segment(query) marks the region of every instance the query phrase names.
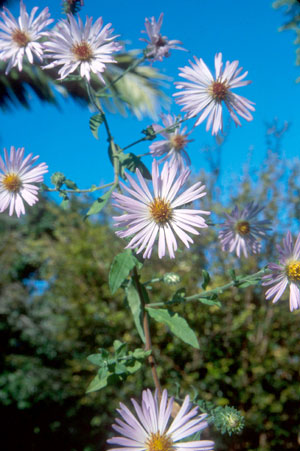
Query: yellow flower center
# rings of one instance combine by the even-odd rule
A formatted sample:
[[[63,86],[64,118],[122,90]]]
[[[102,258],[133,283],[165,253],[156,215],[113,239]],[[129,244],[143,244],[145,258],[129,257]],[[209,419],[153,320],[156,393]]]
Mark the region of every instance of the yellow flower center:
[[[249,222],[245,221],[241,221],[236,225],[236,229],[240,235],[245,235],[249,234],[250,230],[250,226]]]
[[[300,261],[291,261],[286,267],[286,273],[290,280],[295,281],[300,281]]]
[[[184,136],[179,134],[171,136],[170,141],[171,145],[178,151],[184,148],[186,141]]]
[[[161,435],[160,432],[156,432],[158,433],[151,433],[150,437],[146,443],[147,451],[170,451],[174,449],[172,445],[174,443],[173,442],[169,436],[165,434]]]
[[[226,99],[228,91],[228,88],[225,82],[214,81],[211,85],[209,89],[209,91],[212,97],[216,100],[220,102]]]
[[[2,182],[4,186],[7,191],[15,193],[18,192],[22,185],[22,182],[19,176],[16,174],[10,173],[12,174],[8,174],[3,177]]]
[[[158,198],[154,198],[153,202],[149,205],[150,214],[154,220],[157,224],[164,224],[171,218],[172,214],[172,210],[169,203],[162,199]]]
[[[13,41],[20,47],[24,47],[30,42],[30,38],[28,34],[24,32],[17,28],[17,29],[14,30],[11,36]]]
[[[93,56],[93,54],[92,50],[90,46],[87,42],[83,41],[82,42],[77,44],[73,45],[72,49],[71,49],[76,59],[82,61],[86,61],[90,60]]]

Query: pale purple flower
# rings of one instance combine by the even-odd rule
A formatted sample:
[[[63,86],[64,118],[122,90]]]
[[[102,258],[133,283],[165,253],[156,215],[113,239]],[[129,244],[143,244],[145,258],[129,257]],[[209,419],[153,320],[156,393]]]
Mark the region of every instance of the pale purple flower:
[[[113,56],[115,52],[119,51],[122,47],[119,43],[112,41],[118,36],[111,36],[112,31],[110,23],[102,28],[103,22],[101,17],[92,25],[92,18],[86,18],[85,26],[79,16],[77,22],[73,15],[69,14],[67,20],[63,20],[59,22],[55,30],[50,34],[49,39],[45,44],[45,49],[48,57],[55,61],[44,67],[48,69],[58,66],[62,66],[59,70],[60,79],[63,79],[76,70],[79,69],[81,77],[85,77],[89,81],[91,72],[95,73],[105,85],[105,81],[102,75],[106,68],[106,64],[116,62]]]
[[[187,139],[190,133],[186,133],[188,127],[184,127],[181,131],[181,126],[177,125],[175,130],[171,131],[164,131],[162,127],[158,125],[154,124],[152,126],[155,132],[160,134],[166,139],[155,141],[149,146],[151,155],[154,157],[159,157],[164,156],[159,162],[159,163],[164,161],[170,158],[170,164],[177,163],[180,169],[183,169],[185,164],[190,166],[191,162],[188,154],[185,149],[186,145],[193,140]],[[176,116],[169,115],[162,115],[162,121],[164,125],[164,128],[171,127],[176,123]]]
[[[178,75],[187,79],[187,82],[175,82],[177,89],[183,90],[173,95],[179,97],[175,100],[178,104],[183,106],[182,111],[187,112],[187,117],[193,117],[200,114],[195,124],[195,126],[201,123],[207,118],[206,132],[212,127],[212,134],[214,135],[223,130],[223,120],[222,115],[223,101],[229,111],[230,115],[237,126],[241,124],[237,114],[250,122],[253,118],[249,110],[254,111],[254,103],[239,95],[232,92],[231,89],[247,85],[252,82],[244,80],[249,72],[245,72],[241,75],[242,67],[238,68],[239,61],[226,62],[224,70],[222,60],[222,52],[215,55],[215,78],[212,74],[202,59],[195,58],[195,63],[189,61],[191,66],[185,66]]]
[[[146,57],[154,61],[162,61],[164,57],[170,57],[170,49],[185,50],[185,49],[181,47],[177,44],[182,44],[181,41],[175,40],[170,40],[165,36],[160,35],[160,29],[162,25],[163,19],[163,13],[161,13],[157,22],[153,16],[150,20],[146,17],[145,22],[146,31],[143,30],[142,33],[148,33],[149,40],[143,38],[139,39],[148,43],[146,50]]]
[[[136,172],[139,184],[128,174],[125,174],[131,186],[129,187],[121,183],[122,188],[129,193],[131,197],[118,193],[112,193],[115,201],[115,206],[125,211],[124,215],[113,218],[117,227],[126,227],[126,230],[116,232],[119,237],[126,238],[133,235],[126,248],[136,249],[137,254],[144,250],[143,257],[150,258],[157,235],[158,237],[158,258],[165,256],[167,247],[170,258],[176,258],[174,253],[177,249],[176,235],[189,249],[189,243],[193,243],[192,239],[186,232],[196,235],[200,233],[195,229],[208,227],[201,215],[211,214],[206,211],[182,208],[187,204],[206,195],[204,186],[199,181],[177,196],[191,172],[188,168],[179,173],[177,164],[171,165],[166,161],[160,175],[156,159],[152,164],[152,175],[153,193],[152,195],[145,181],[138,168]]]
[[[24,57],[26,56],[28,60],[32,65],[35,56],[40,63],[43,59],[43,45],[40,41],[42,37],[47,35],[47,32],[41,31],[52,22],[47,6],[37,17],[34,17],[39,7],[34,7],[29,16],[22,0],[20,2],[20,15],[17,20],[6,7],[3,7],[3,12],[0,12],[0,16],[3,21],[0,21],[0,52],[0,60],[8,61],[5,74],[8,74],[12,67],[17,66],[19,71],[21,71]]]
[[[247,259],[248,256],[248,252],[255,254],[259,253],[261,248],[261,244],[258,240],[266,235],[266,231],[270,230],[270,221],[266,220],[257,220],[256,217],[264,208],[253,202],[249,202],[244,209],[240,211],[236,205],[230,214],[226,214],[227,220],[223,225],[223,229],[219,233],[219,238],[221,242],[223,251],[235,252],[239,258],[242,252]]]
[[[8,153],[6,149],[4,149],[4,161],[0,156],[0,212],[2,212],[9,207],[9,215],[11,216],[15,210],[18,217],[22,214],[25,214],[24,200],[31,206],[38,201],[37,193],[40,187],[33,185],[43,181],[43,174],[49,171],[46,164],[42,163],[35,166],[34,165],[39,156],[32,157],[30,153],[24,160],[24,148],[19,148],[16,150],[14,146],[11,146],[10,155]]]
[[[276,303],[284,293],[286,288],[289,287],[289,299],[290,311],[300,308],[300,233],[299,233],[294,247],[291,233],[289,231],[283,241],[283,247],[277,246],[279,254],[279,264],[273,263],[268,263],[268,268],[272,273],[263,276],[263,286],[274,285],[266,291],[266,299],[272,299],[272,303]]]
[[[190,402],[189,396],[186,396],[180,409],[174,419],[171,418],[172,410],[174,402],[173,398],[168,399],[167,389],[163,391],[160,403],[156,392],[154,397],[149,389],[143,391],[141,407],[134,399],[131,400],[135,410],[135,415],[122,403],[117,411],[122,419],[116,418],[116,423],[112,427],[120,435],[112,438],[107,441],[109,444],[117,446],[108,451],[203,451],[209,451],[214,449],[214,442],[206,440],[198,440],[186,441],[187,438],[196,433],[201,431],[209,425],[205,420],[206,414],[199,415],[198,411],[198,407],[194,407]]]

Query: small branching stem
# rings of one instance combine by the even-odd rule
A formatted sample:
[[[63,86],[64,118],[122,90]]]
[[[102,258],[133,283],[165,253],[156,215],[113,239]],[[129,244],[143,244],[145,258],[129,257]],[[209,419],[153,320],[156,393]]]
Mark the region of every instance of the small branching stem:
[[[189,118],[186,117],[177,121],[173,124],[167,127],[163,128],[162,127],[159,131],[155,132],[154,131],[150,138],[150,136],[145,136],[135,141],[124,147],[123,146],[123,150],[127,150],[127,149],[132,147],[142,142],[154,139],[157,135],[163,132],[168,132],[172,131],[179,125],[184,122]]]
[[[254,285],[256,280],[261,278],[262,275],[266,274],[268,268],[264,267],[264,268],[255,273],[254,274],[242,277],[238,277],[230,282],[226,284],[207,291],[204,290],[194,295],[182,297],[180,300],[171,300],[164,302],[155,303],[147,304],[146,307],[161,307],[171,305],[178,303],[187,302],[191,302],[203,298],[210,299],[214,296],[221,294],[229,288],[233,287],[237,287],[247,282],[252,282],[252,280]]]
[[[62,191],[68,193],[76,194],[85,193],[89,193],[107,188],[115,184],[113,183],[115,182],[110,182],[110,183],[99,186],[92,187],[88,189],[72,189],[52,188],[48,188],[47,186],[43,186],[43,191],[46,192],[58,192]]]

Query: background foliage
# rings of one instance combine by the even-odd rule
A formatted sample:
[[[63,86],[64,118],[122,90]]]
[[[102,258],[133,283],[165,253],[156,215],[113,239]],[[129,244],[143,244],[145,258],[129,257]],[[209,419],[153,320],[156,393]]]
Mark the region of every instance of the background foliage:
[[[111,432],[111,425],[118,401],[127,401],[145,387],[152,386],[150,374],[143,369],[128,378],[125,385],[108,386],[104,391],[84,394],[97,369],[85,358],[101,347],[112,351],[115,337],[128,343],[129,349],[142,346],[138,334],[133,332],[133,322],[127,310],[120,290],[112,297],[108,288],[107,275],[113,256],[124,247],[111,230],[109,209],[99,217],[83,221],[82,217],[89,207],[84,197],[71,202],[68,210],[63,210],[53,202],[41,201],[31,209],[21,223],[15,219],[1,215],[0,332],[1,353],[0,400],[4,442],[9,440],[11,450],[76,450],[93,451],[105,449],[105,441]],[[290,314],[287,301],[272,305],[265,300],[261,287],[235,288],[222,294],[222,308],[195,303],[177,306],[174,310],[182,313],[197,333],[200,343],[200,350],[192,348],[172,336],[163,325],[154,324],[152,332],[154,351],[162,384],[175,395],[180,384],[179,397],[187,392],[220,405],[233,405],[245,414],[246,426],[242,435],[222,436],[212,427],[208,434],[215,437],[217,450],[261,450],[298,449],[300,385],[299,366],[299,313]],[[159,276],[174,269],[182,278],[177,286],[153,285],[151,301],[156,302],[171,296],[178,289],[185,286],[187,293],[194,294],[202,282],[202,269],[209,269],[211,277],[210,288],[230,280],[229,271],[234,268],[237,273],[253,273],[275,256],[275,247],[287,229],[297,226],[291,218],[299,217],[300,161],[289,162],[282,158],[280,141],[288,125],[280,128],[276,122],[267,125],[266,142],[266,158],[261,170],[254,170],[249,163],[242,175],[233,180],[231,198],[225,199],[221,189],[219,159],[224,143],[219,142],[214,149],[206,149],[204,153],[211,163],[211,173],[198,175],[207,185],[208,196],[206,208],[222,214],[226,203],[230,209],[235,201],[240,205],[255,198],[265,205],[265,216],[272,221],[274,232],[269,238],[260,256],[238,261],[234,256],[221,252],[216,239],[218,228],[214,225],[197,238],[191,251],[183,250],[174,261],[153,259],[144,266],[145,281],[154,268]],[[163,355],[159,356],[156,349],[164,349]]]

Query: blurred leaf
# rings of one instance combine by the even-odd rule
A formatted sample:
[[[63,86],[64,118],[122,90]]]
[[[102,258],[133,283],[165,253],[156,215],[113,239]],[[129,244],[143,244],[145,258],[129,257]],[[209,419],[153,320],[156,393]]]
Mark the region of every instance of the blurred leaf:
[[[162,323],[169,327],[172,333],[186,343],[192,346],[197,349],[199,349],[199,345],[198,340],[194,332],[188,324],[185,319],[181,317],[178,313],[171,312],[170,310],[164,309],[157,309],[146,307],[148,314],[149,312],[150,317],[157,321]]]
[[[96,139],[100,139],[98,137],[98,130],[100,126],[103,122],[103,116],[100,114],[98,113],[90,117],[89,123],[90,129],[93,135]]]

